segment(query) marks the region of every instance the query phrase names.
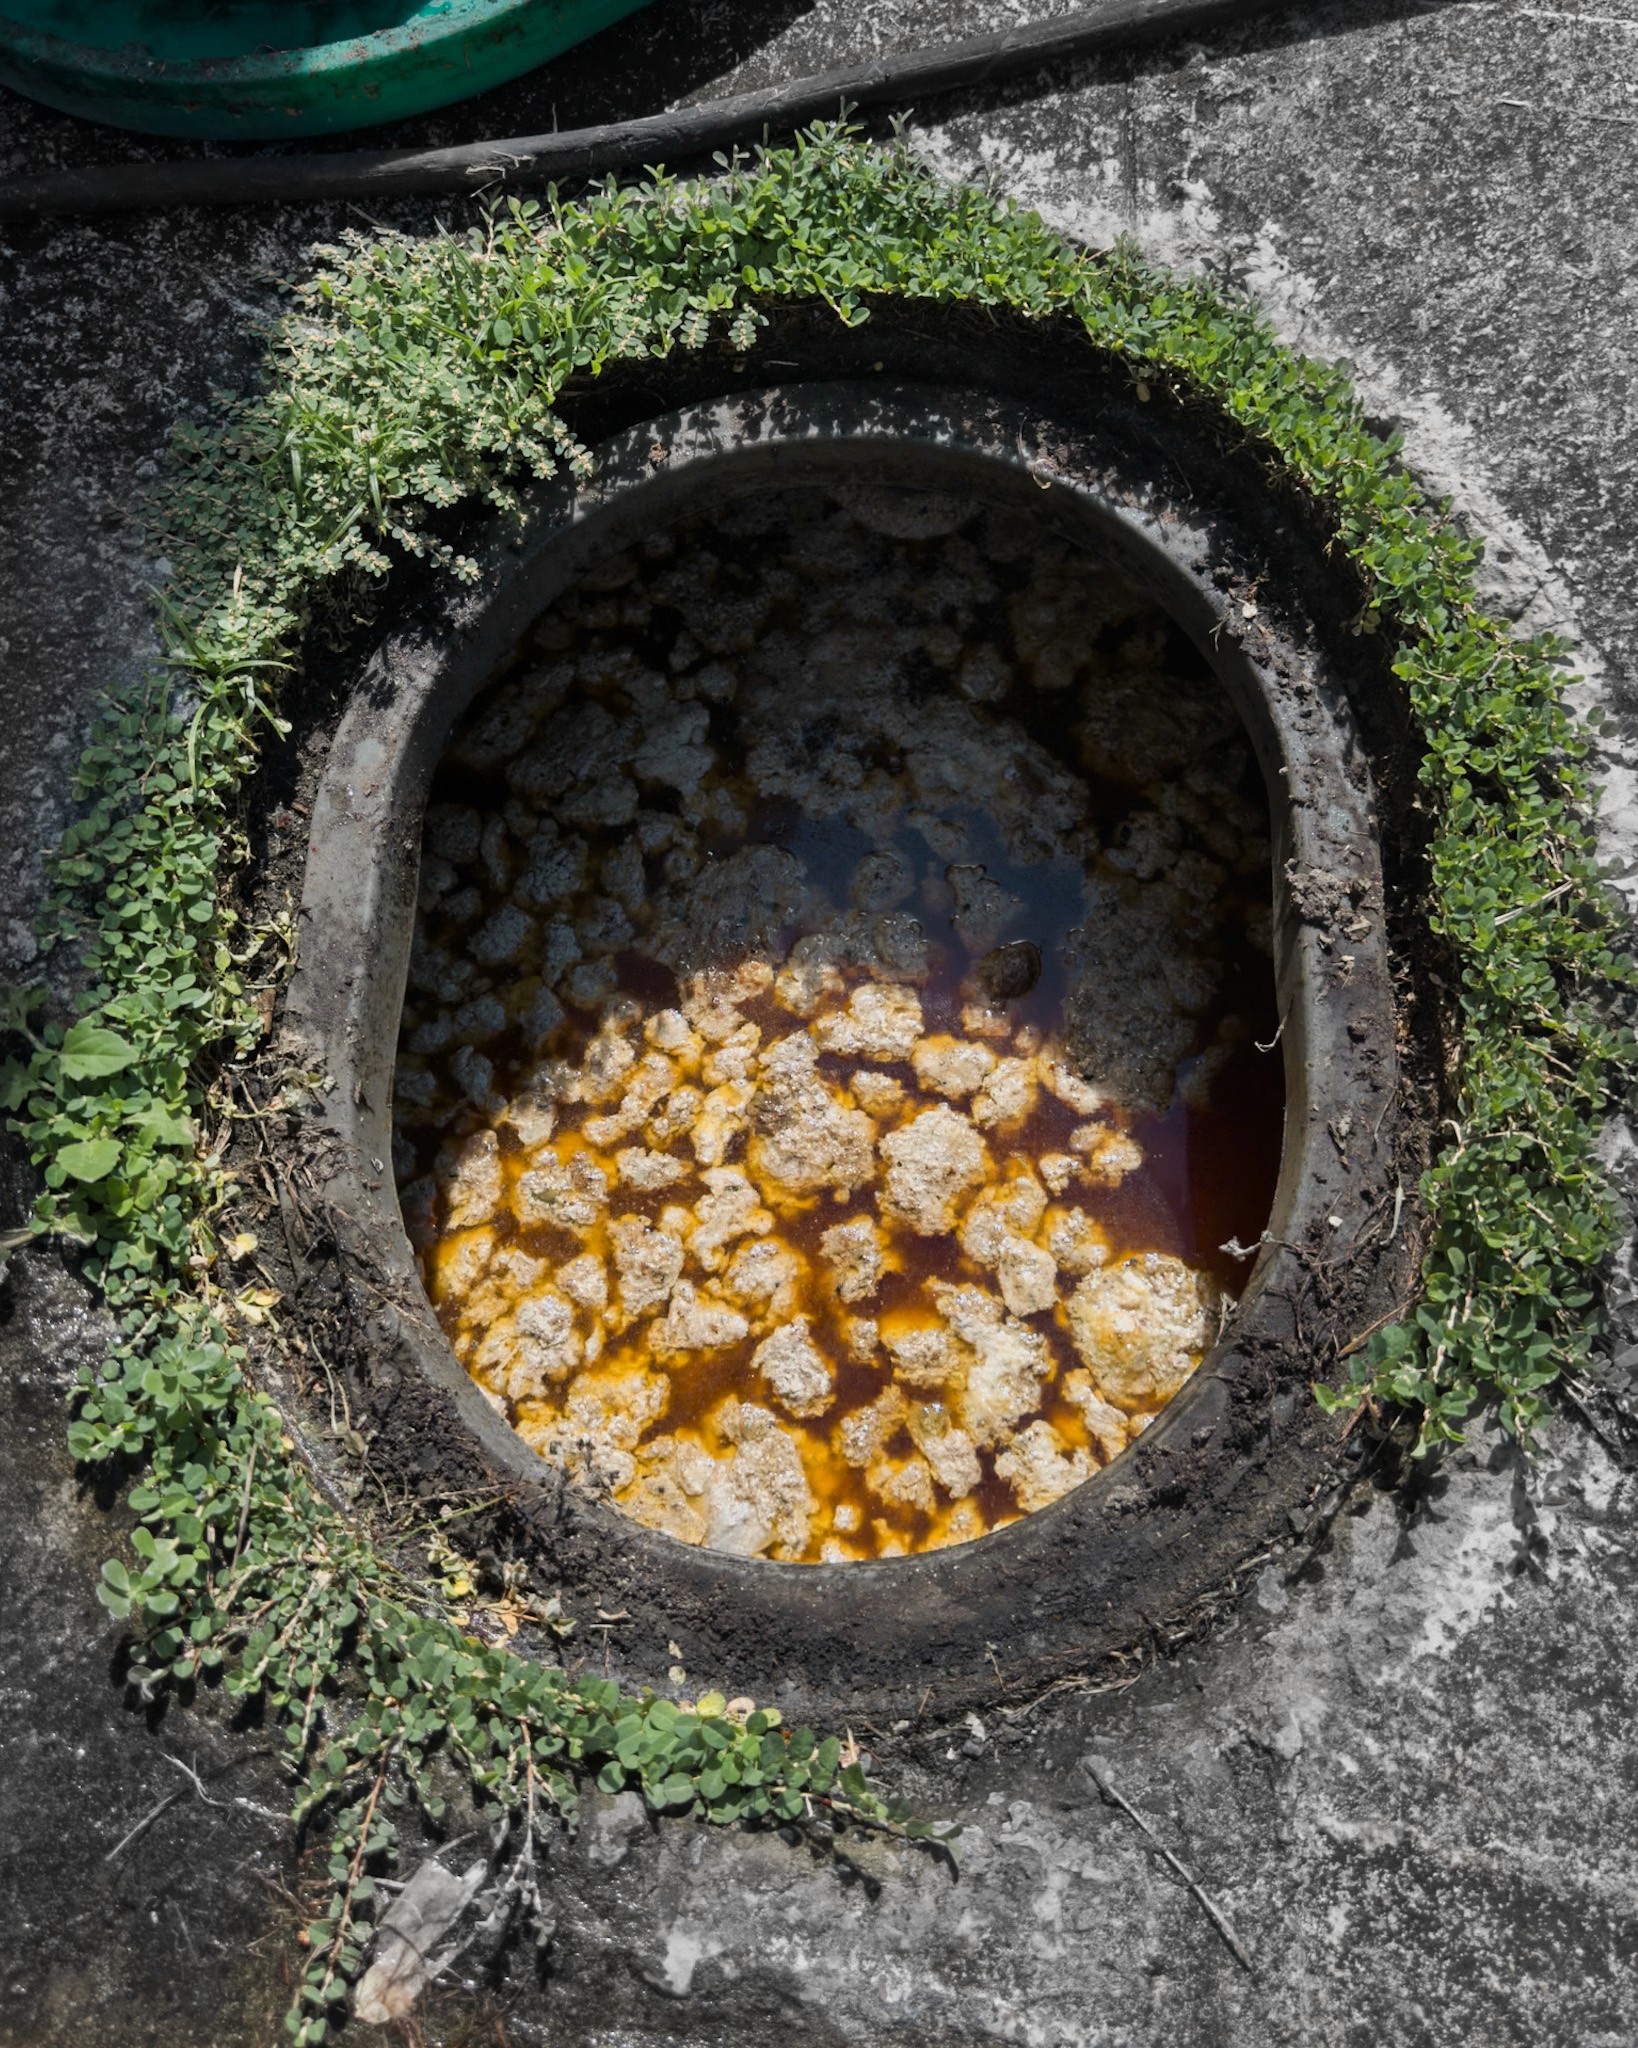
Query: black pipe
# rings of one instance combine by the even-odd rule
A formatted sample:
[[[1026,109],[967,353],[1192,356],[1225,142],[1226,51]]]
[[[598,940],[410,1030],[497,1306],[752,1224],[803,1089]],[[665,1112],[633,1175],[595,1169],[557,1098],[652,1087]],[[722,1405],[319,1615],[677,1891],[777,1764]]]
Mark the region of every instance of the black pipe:
[[[442,194],[569,177],[593,177],[628,166],[687,160],[837,113],[841,107],[881,105],[978,86],[1119,44],[1243,19],[1268,10],[1277,0],[1102,0],[1049,22],[886,56],[868,65],[813,75],[762,91],[731,95],[642,119],[545,135],[503,139],[436,150],[387,150],[125,164],[50,171],[0,182],[0,220],[24,220],[52,215],[132,211],[181,205],[287,204],[367,197]]]

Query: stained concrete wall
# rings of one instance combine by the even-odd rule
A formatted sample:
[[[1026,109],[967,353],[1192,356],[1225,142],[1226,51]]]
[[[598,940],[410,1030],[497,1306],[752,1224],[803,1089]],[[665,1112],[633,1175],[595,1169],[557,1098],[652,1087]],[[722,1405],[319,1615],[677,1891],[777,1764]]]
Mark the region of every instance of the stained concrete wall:
[[[1485,1449],[1456,1459],[1428,1489],[1356,1503],[1311,1564],[1270,1558],[1214,1633],[1113,1694],[1058,1693],[1023,1714],[880,1748],[902,1783],[968,1823],[960,1872],[890,1852],[839,1873],[780,1840],[648,1824],[633,1801],[605,1802],[554,1867],[558,1936],[543,1975],[519,1962],[433,2002],[427,2038],[598,2044],[986,2043],[1325,2048],[1461,2042],[1623,2048],[1638,2034],[1638,1663],[1630,1652],[1632,1480],[1600,1441],[1568,1413],[1529,1465]],[[1404,427],[1409,459],[1493,535],[1492,588],[1520,619],[1566,632],[1614,723],[1606,764],[1608,853],[1621,877],[1636,879],[1633,336],[1638,0],[1316,6],[913,114],[913,144],[951,177],[985,176],[1091,241],[1131,232],[1151,254],[1250,288],[1291,343],[1352,360],[1374,415]],[[72,1283],[36,1253],[14,1260],[0,1299],[0,1928],[0,2044],[151,2042],[213,2048],[275,2039],[297,1864],[264,1734],[203,1709],[143,1717],[117,1684],[117,1634],[91,1596],[110,1521],[60,1448],[61,1390],[99,1336]],[[13,230],[2,249],[0,632],[0,969],[27,964],[37,848],[54,831],[95,690],[148,645],[143,591],[155,572],[123,520],[171,425],[252,363],[251,323],[306,247],[359,215],[271,210]],[[1054,10],[1013,0],[750,6],[666,0],[619,33],[480,104],[400,131],[427,140],[568,125]],[[0,169],[167,152],[0,99]],[[1226,1914],[1254,1966],[1248,1973],[1130,1820],[1098,1797],[1091,1757]],[[1633,1284],[1616,1275],[1614,1354],[1634,1345]],[[373,209],[376,218],[421,222],[440,209]]]

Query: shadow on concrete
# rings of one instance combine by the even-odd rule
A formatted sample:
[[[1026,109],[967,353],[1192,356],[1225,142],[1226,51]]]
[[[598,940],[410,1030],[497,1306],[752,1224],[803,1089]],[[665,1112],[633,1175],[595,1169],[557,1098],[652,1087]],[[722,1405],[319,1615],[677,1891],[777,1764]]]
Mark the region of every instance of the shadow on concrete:
[[[739,89],[837,68],[863,56],[849,9],[832,15],[821,0],[750,0],[734,5],[701,4],[701,0],[660,0],[531,73],[459,104],[406,121],[282,144],[204,144],[134,134],[51,112],[0,90],[0,173],[39,167],[30,144],[43,143],[52,163],[68,166],[110,161],[183,161],[201,152],[222,157],[372,148],[429,148],[635,119],[681,103],[717,97],[733,74],[746,67]],[[955,112],[989,100],[1014,104],[1065,80],[1110,75],[1126,80],[1175,68],[1181,51],[1205,45],[1227,54],[1272,51],[1474,4],[1472,0],[1327,0],[1264,12],[1243,21],[1111,49],[1106,55],[1053,65],[977,94],[952,94],[937,103]],[[878,54],[953,42],[996,25],[947,0],[937,8],[909,8]],[[808,31],[774,63],[756,64],[756,57],[800,22]],[[1038,19],[1076,10],[1047,6]]]

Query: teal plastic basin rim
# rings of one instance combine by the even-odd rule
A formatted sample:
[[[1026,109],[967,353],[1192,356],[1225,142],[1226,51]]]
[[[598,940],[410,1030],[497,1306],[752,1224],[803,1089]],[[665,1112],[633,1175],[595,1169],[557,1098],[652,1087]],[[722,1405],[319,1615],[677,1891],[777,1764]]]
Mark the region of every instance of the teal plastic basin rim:
[[[171,59],[155,55],[139,42],[127,41],[117,47],[81,41],[21,22],[0,8],[0,62],[12,55],[69,67],[122,84],[188,78],[223,86],[251,86],[306,77],[316,72],[388,63],[403,57],[435,54],[438,44],[479,33],[502,35],[527,28],[530,14],[571,17],[577,13],[602,14],[595,0],[450,0],[436,14],[417,10],[396,26],[336,40],[219,58]]]
[[[0,83],[61,111],[146,132],[252,139],[331,131],[397,119],[456,101],[520,75],[646,5],[651,0],[452,0],[436,13],[412,12],[417,0],[405,0],[405,19],[389,27],[331,42],[212,58],[164,58],[133,42],[116,49],[82,42],[20,21],[0,8]]]

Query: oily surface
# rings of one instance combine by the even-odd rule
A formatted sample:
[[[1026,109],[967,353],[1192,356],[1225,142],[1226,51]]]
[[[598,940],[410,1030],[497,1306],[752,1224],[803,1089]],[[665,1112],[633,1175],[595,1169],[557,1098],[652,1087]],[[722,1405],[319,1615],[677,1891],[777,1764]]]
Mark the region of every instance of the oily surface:
[[[1237,1277],[1224,1243],[1262,1229],[1279,1154],[1279,1063],[1253,1041],[1272,1036],[1266,828],[1243,733],[1213,678],[1152,607],[1110,567],[1015,518],[927,493],[765,493],[603,565],[556,607],[457,734],[427,818],[418,933],[397,1078],[398,1172],[427,1287],[461,1361],[527,1441],[653,1528],[739,1554],[836,1562],[964,1541],[1057,1499],[1121,1450],[1181,1385],[1220,1330]]]

